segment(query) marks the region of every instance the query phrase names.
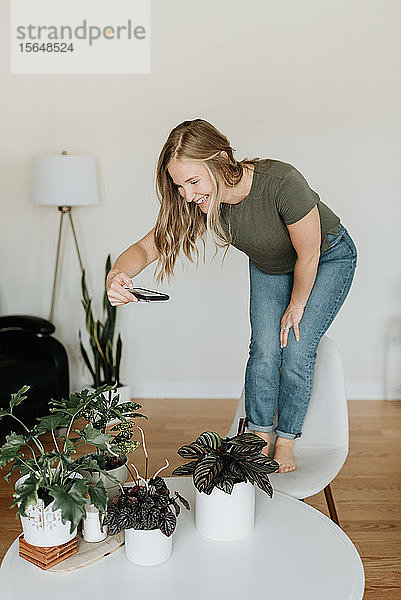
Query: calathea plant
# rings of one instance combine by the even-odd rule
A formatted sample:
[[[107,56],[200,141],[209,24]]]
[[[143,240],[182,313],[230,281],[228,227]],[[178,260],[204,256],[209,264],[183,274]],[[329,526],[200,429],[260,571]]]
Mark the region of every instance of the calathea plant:
[[[143,407],[135,402],[127,402],[118,404],[119,398],[118,394],[113,395],[109,392],[115,389],[115,385],[104,385],[93,391],[87,389],[71,394],[68,400],[52,401],[50,411],[67,417],[74,414],[76,418],[84,417],[95,429],[105,434],[107,425],[110,421],[117,419],[119,422],[111,428],[109,432],[112,436],[113,446],[112,452],[109,448],[103,449],[97,448],[97,455],[96,459],[102,468],[111,469],[116,468],[125,461],[125,455],[134,452],[140,443],[132,440],[135,418],[148,418],[137,411]]]
[[[215,486],[230,495],[235,484],[248,481],[255,484],[271,497],[273,493],[268,474],[277,470],[279,466],[277,462],[261,453],[262,448],[266,445],[265,441],[254,433],[243,433],[231,438],[227,437],[223,439],[217,432],[209,431],[203,433],[191,444],[182,446],[177,452],[180,456],[191,461],[175,469],[172,475],[192,475],[195,487],[201,492],[210,495]]]
[[[115,534],[124,529],[149,530],[159,529],[167,537],[171,536],[176,526],[176,520],[180,512],[180,506],[177,501],[181,502],[186,509],[190,510],[189,502],[176,491],[174,496],[170,495],[170,491],[162,478],[157,475],[170,464],[166,458],[166,465],[157,471],[151,479],[147,480],[148,457],[143,430],[137,426],[142,435],[142,444],[145,455],[145,478],[141,477],[133,464],[136,475],[133,487],[123,487],[120,495],[113,499],[103,523],[109,525],[109,534]]]
[[[12,394],[8,409],[0,409],[0,419],[8,415],[22,426],[22,432],[8,435],[5,442],[0,448],[0,468],[13,461],[11,469],[4,478],[10,483],[10,477],[16,468],[21,476],[28,475],[15,492],[13,506],[17,506],[17,512],[24,517],[29,506],[36,505],[38,499],[42,499],[46,508],[53,501],[52,510],[61,509],[62,523],[71,522],[71,532],[76,528],[81,519],[85,517],[85,506],[92,503],[101,513],[107,510],[107,496],[102,481],[92,486],[84,479],[75,477],[79,470],[84,469],[90,472],[101,472],[110,478],[89,455],[73,460],[72,456],[81,445],[90,444],[101,450],[113,449],[112,436],[103,433],[93,427],[89,422],[83,430],[72,429],[77,413],[71,410],[70,414],[54,414],[39,418],[37,424],[29,428],[13,414],[13,409],[28,397],[24,394],[29,390],[29,386],[24,386],[16,394]],[[40,437],[50,431],[53,442],[53,448],[47,452]],[[55,431],[59,427],[66,428],[66,435],[56,440]],[[83,410],[80,405],[78,410]]]

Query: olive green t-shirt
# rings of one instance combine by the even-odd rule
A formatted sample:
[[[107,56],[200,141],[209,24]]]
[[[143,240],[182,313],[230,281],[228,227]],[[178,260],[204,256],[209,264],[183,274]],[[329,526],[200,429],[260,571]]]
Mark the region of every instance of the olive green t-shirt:
[[[318,205],[321,227],[321,254],[330,248],[326,233],[337,233],[341,220],[320,199],[317,193],[311,189],[302,174],[290,164],[275,160],[263,159],[256,162],[250,192],[244,200],[237,204],[222,203],[220,207],[221,226],[226,235],[231,235],[232,245],[247,254],[257,268],[266,273],[277,274],[293,272],[297,256],[286,226],[295,223],[307,215],[314,206]]]

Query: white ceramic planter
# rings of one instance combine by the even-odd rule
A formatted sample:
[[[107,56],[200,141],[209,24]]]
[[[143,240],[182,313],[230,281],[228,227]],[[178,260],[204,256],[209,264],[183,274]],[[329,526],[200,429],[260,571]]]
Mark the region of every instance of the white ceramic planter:
[[[129,561],[141,566],[152,566],[160,564],[168,560],[172,553],[172,539],[173,535],[168,537],[163,534],[159,529],[153,530],[145,530],[125,529],[125,551],[126,557]]]
[[[86,518],[82,520],[82,533],[83,537],[86,542],[98,542],[104,540],[107,536],[108,526],[104,525],[101,529],[101,517],[99,514],[99,510],[92,504],[85,507],[86,513]]]
[[[61,519],[61,510],[52,511],[53,502],[45,508],[43,500],[39,499],[36,505],[28,507],[25,518],[20,515],[23,531],[25,541],[32,545],[43,547],[48,547],[60,545],[66,543],[74,538],[77,533],[77,529],[70,533],[71,522],[67,521],[64,525]],[[16,490],[29,475],[25,475],[18,479],[15,485]],[[77,473],[76,477],[81,477]]]
[[[104,475],[100,473],[90,473],[86,471],[82,470],[81,473],[90,483],[97,483],[100,479],[103,483],[107,494],[110,501],[116,494],[120,493],[120,489],[119,485],[113,482]],[[112,469],[107,472],[117,478],[123,486],[128,476],[128,470],[126,464],[128,462],[128,458],[126,458],[126,463],[115,469]]]
[[[215,487],[210,495],[204,494],[196,490],[195,517],[195,521],[196,529],[204,536],[214,540],[223,541],[229,541],[241,539],[249,535],[252,531],[254,527],[255,499],[255,488],[250,482],[236,483],[230,495]]]

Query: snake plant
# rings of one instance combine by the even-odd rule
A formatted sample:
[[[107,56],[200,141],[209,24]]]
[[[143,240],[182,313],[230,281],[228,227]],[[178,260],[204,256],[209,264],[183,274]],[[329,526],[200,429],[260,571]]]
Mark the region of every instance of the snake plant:
[[[114,349],[114,340],[116,316],[116,307],[111,305],[108,300],[106,286],[106,281],[107,275],[111,267],[111,260],[110,255],[108,255],[105,268],[105,279],[103,299],[103,313],[105,317],[104,321],[94,319],[92,307],[92,300],[89,296],[86,280],[85,271],[82,272],[81,282],[82,302],[85,312],[85,319],[86,329],[89,335],[90,348],[93,356],[93,361],[90,360],[87,352],[82,342],[81,332],[79,332],[80,348],[83,359],[93,378],[93,387],[96,388],[106,384],[108,385],[116,383],[118,387],[120,384],[120,366],[122,350],[122,341],[119,333],[116,344]]]

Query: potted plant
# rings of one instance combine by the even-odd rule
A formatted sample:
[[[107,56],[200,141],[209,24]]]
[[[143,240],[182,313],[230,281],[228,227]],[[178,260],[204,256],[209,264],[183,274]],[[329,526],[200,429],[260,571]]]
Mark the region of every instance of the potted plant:
[[[112,436],[104,434],[88,423],[83,430],[72,429],[76,416],[73,410],[69,415],[57,414],[49,415],[39,418],[37,424],[29,429],[12,411],[26,399],[29,386],[24,386],[16,394],[12,394],[8,409],[0,409],[0,419],[7,416],[15,420],[22,429],[21,433],[12,432],[0,448],[0,469],[13,460],[13,465],[5,477],[8,483],[13,472],[17,469],[21,476],[16,483],[13,506],[17,506],[17,511],[21,518],[25,541],[30,544],[45,547],[63,544],[75,537],[78,524],[85,515],[85,507],[92,503],[101,513],[107,510],[107,497],[102,481],[92,485],[77,472],[82,468],[92,473],[102,471],[97,462],[87,455],[73,460],[72,456],[80,446],[88,443],[101,450],[112,448]],[[41,440],[42,436],[50,431],[54,447],[50,450],[46,450]],[[66,428],[66,435],[56,440],[55,430],[61,427]]]
[[[100,479],[102,480],[110,500],[118,491],[118,483],[124,484],[128,474],[127,465],[128,461],[127,454],[134,452],[140,443],[132,440],[133,431],[135,418],[148,418],[137,411],[143,406],[135,402],[130,402],[119,403],[119,394],[112,396],[109,393],[114,387],[104,385],[92,391],[87,389],[71,394],[68,400],[56,401],[51,401],[51,412],[67,416],[75,413],[75,418],[83,417],[97,430],[105,434],[108,423],[117,422],[108,432],[112,437],[113,444],[112,448],[95,449],[95,453],[91,456],[98,464],[100,468],[99,473],[90,473],[83,470],[79,471],[92,483],[96,483]],[[104,472],[114,477],[105,476]]]
[[[92,300],[89,296],[86,280],[85,271],[82,271],[81,284],[81,301],[85,311],[85,323],[89,338],[90,349],[92,354],[92,362],[83,344],[81,332],[79,332],[80,348],[82,356],[93,380],[93,388],[97,389],[103,385],[114,386],[109,389],[108,394],[112,396],[118,393],[120,397],[120,402],[130,401],[130,393],[129,386],[122,384],[120,380],[120,367],[122,351],[122,344],[121,335],[118,334],[117,341],[114,346],[116,315],[117,308],[109,303],[107,295],[106,280],[108,273],[111,268],[111,258],[108,254],[105,267],[105,278],[103,298],[103,309],[104,321],[94,319],[92,307]]]
[[[177,491],[173,496],[162,478],[157,475],[170,464],[166,458],[166,465],[157,471],[152,477],[148,479],[148,457],[143,430],[137,426],[142,436],[142,443],[145,455],[145,475],[143,479],[134,465],[135,474],[133,482],[123,488],[119,496],[114,498],[103,523],[108,524],[110,534],[115,534],[125,529],[125,550],[127,559],[138,565],[145,566],[157,565],[169,559],[172,553],[172,535],[176,527],[177,518],[180,513],[179,500],[186,509],[190,511],[190,505]]]
[[[268,475],[279,468],[279,464],[261,453],[262,448],[266,445],[265,441],[254,433],[243,433],[231,438],[221,438],[217,432],[205,431],[193,442],[180,448],[177,453],[184,459],[190,459],[190,462],[178,467],[173,471],[172,475],[192,475],[196,491],[196,507],[195,522],[197,530],[207,537],[217,540],[230,540],[239,539],[250,534],[254,526],[255,484],[272,498],[273,491]]]

